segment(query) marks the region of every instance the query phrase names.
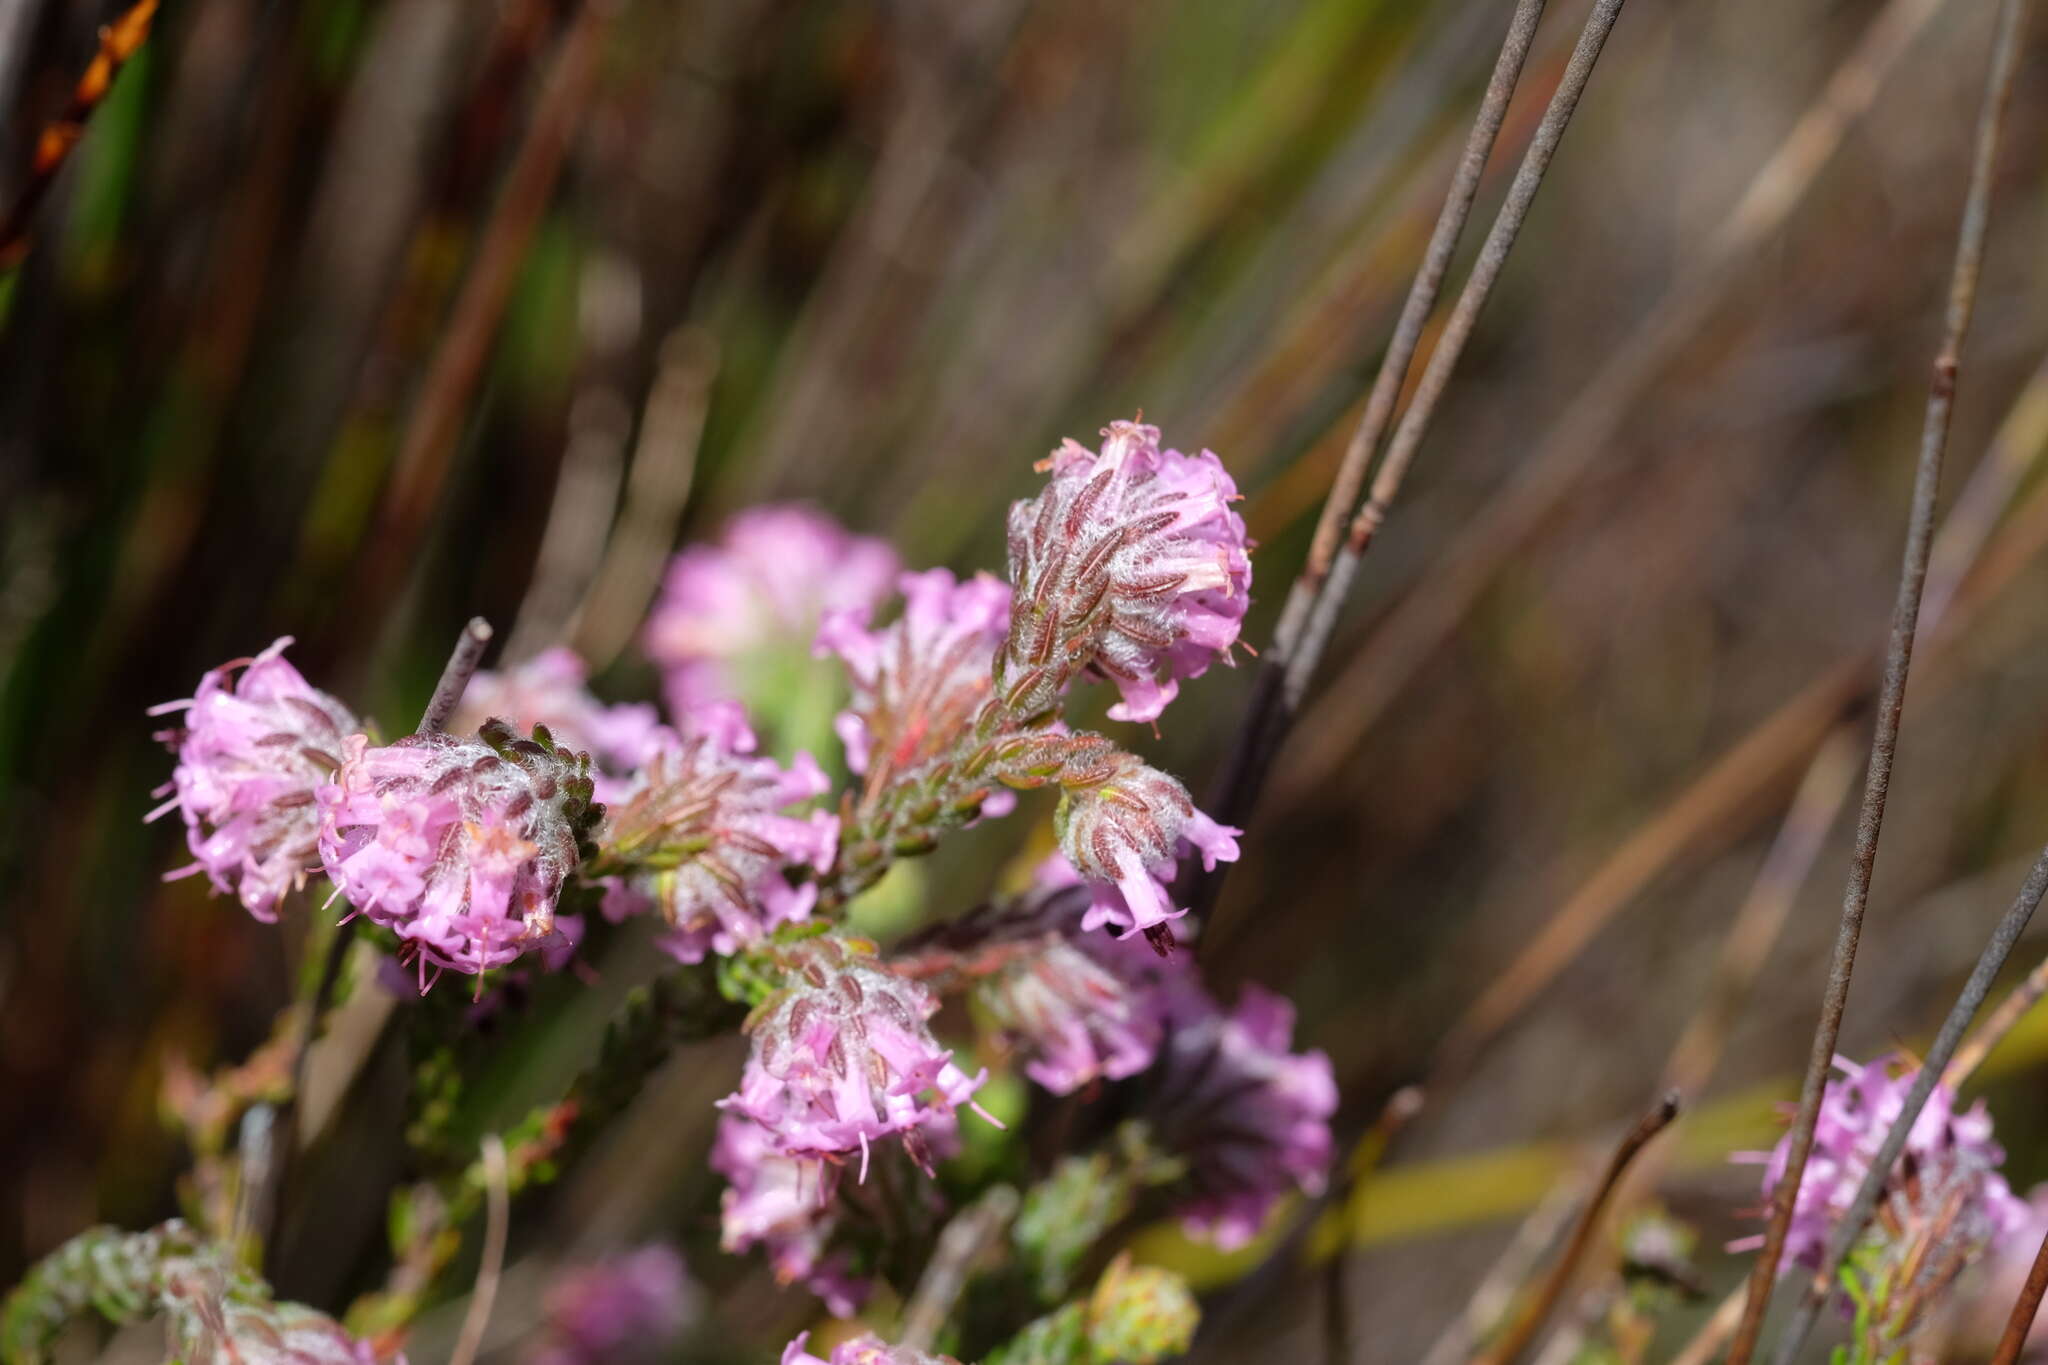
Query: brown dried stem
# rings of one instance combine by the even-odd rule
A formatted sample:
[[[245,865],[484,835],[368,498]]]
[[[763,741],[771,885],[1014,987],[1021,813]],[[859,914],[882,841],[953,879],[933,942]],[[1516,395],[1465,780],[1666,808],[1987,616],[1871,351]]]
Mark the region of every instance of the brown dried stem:
[[[1730,1351],[1729,1365],[1746,1365],[1753,1356],[1812,1145],[1823,1091],[1835,1052],[1878,849],[1932,537],[1933,523],[1962,347],[1973,312],[1988,221],[1991,182],[2016,60],[2022,0],[2007,0],[2001,10],[1985,92],[1951,282],[1943,340],[1935,361],[1917,463],[1908,528],[1855,841],[1834,949],[1799,1104],[1789,1135],[1788,1159],[1762,1249],[1751,1274],[1743,1318]],[[1805,1333],[1795,1324],[1783,1338],[1777,1359],[1788,1362]],[[1832,1244],[1822,1267],[1830,1282],[1840,1252]],[[1930,1061],[1922,1076],[1930,1088],[1941,1064]],[[1890,1166],[1885,1160],[1871,1168],[1880,1182]]]
[[[1512,1324],[1494,1344],[1474,1357],[1473,1365],[1510,1365],[1527,1349],[1561,1297],[1600,1220],[1600,1216],[1610,1196],[1634,1157],[1679,1114],[1680,1102],[1676,1092],[1670,1092],[1641,1117],[1617,1147],[1564,1248],[1538,1291],[1528,1300]]]
[[[507,1153],[500,1135],[493,1133],[485,1135],[482,1150],[487,1206],[486,1233],[478,1276],[449,1365],[472,1365],[484,1339],[502,1275],[509,1225],[509,1187]]]
[[[2044,1294],[2048,1289],[2048,1237],[2044,1237],[2037,1251],[2021,1293],[2015,1303],[1990,1365],[2016,1365],[2025,1346]]]

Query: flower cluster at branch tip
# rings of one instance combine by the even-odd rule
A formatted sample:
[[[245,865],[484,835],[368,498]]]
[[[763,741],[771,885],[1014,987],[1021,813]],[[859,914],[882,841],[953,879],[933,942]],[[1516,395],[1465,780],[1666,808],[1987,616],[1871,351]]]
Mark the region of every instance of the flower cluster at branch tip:
[[[1009,627],[1010,587],[985,572],[958,582],[948,570],[937,570],[903,575],[898,581],[905,603],[901,618],[884,628],[870,629],[871,608],[864,604],[827,613],[818,633],[817,652],[841,658],[852,683],[853,697],[836,722],[851,771],[879,781],[949,752],[967,734],[991,690],[991,665]],[[983,814],[999,815],[1014,807],[1014,796],[998,790],[982,803]]]
[[[793,883],[786,873],[829,869],[837,848],[838,820],[827,812],[790,813],[789,808],[824,793],[830,783],[814,760],[800,753],[789,769],[754,753],[756,741],[735,702],[699,704],[683,732],[663,731],[663,743],[621,792],[602,846],[607,859],[627,869],[606,894],[603,910],[612,920],[653,907],[672,928],[660,942],[678,960],[694,964],[710,953],[730,954],[759,941],[778,925],[805,920],[816,903],[817,887],[809,879]]]
[[[1017,709],[1028,713],[1048,707],[1069,678],[1084,669],[1112,680],[1123,698],[1109,713],[1119,720],[1153,721],[1176,696],[1180,679],[1198,676],[1217,658],[1228,660],[1249,601],[1250,567],[1245,526],[1230,504],[1239,497],[1234,483],[1212,451],[1193,456],[1160,448],[1158,428],[1119,420],[1105,429],[1099,454],[1069,439],[1039,466],[1052,476],[1037,498],[1015,504],[1009,516],[1009,562],[1017,603],[999,681]]]
[[[1003,1038],[1024,1058],[1024,1073],[1051,1093],[1065,1095],[1100,1081],[1123,1079],[1149,1068],[1158,1053],[1175,993],[1197,989],[1187,978],[1185,954],[1163,959],[1142,943],[1090,933],[1073,935],[1053,927],[1006,956],[996,968],[975,982],[975,996]],[[1041,897],[1082,882],[1065,858],[1055,853],[1037,874]],[[1021,919],[1026,926],[1044,918],[1027,904]]]
[[[952,1357],[934,1355],[908,1346],[890,1346],[871,1334],[841,1342],[832,1349],[829,1358],[821,1358],[804,1350],[810,1334],[806,1332],[797,1336],[784,1350],[779,1365],[959,1365]]]
[[[644,636],[646,653],[662,670],[671,711],[680,717],[703,701],[733,697],[740,691],[737,671],[749,655],[783,644],[807,648],[827,610],[872,606],[889,592],[899,565],[893,550],[879,541],[853,535],[822,514],[800,505],[758,506],[731,519],[718,544],[688,548],[674,558]]]
[[[767,1129],[743,1115],[722,1113],[709,1164],[729,1182],[721,1203],[721,1247],[739,1254],[762,1245],[779,1283],[802,1284],[823,1301],[833,1315],[847,1318],[860,1310],[871,1290],[870,1282],[851,1273],[848,1255],[828,1247],[839,1219],[832,1201],[839,1174],[836,1165],[781,1155]]]
[[[1172,904],[1170,888],[1180,857],[1191,850],[1199,854],[1206,869],[1238,859],[1237,829],[1220,825],[1195,807],[1181,782],[1127,754],[1117,754],[1101,776],[1066,782],[1055,816],[1055,830],[1061,851],[1090,887],[1094,897],[1083,927],[1115,926],[1127,937],[1188,913]]]
[[[330,879],[357,911],[394,932],[417,959],[422,989],[430,966],[475,974],[506,964],[553,939],[555,902],[603,808],[593,803],[587,757],[552,746],[543,730],[523,740],[500,722],[489,722],[469,740],[438,732],[407,736],[388,746],[371,746],[363,735],[349,737],[339,773],[317,793],[321,809],[320,854]]]
[[[159,734],[178,756],[171,782],[156,794],[171,797],[148,816],[153,820],[176,806],[182,814],[195,863],[169,874],[168,879],[203,871],[217,890],[235,895],[258,920],[274,921],[280,901],[318,867],[319,812],[314,795],[341,764],[346,737],[360,729],[358,721],[338,700],[312,687],[282,654],[292,641],[284,636],[252,659],[208,671],[192,699],[152,708],[151,715],[184,711],[182,725]]]
[[[525,1356],[526,1365],[613,1365],[624,1360],[650,1358],[659,1346],[677,1336],[699,1311],[699,1294],[688,1278],[682,1258],[669,1246],[653,1243],[590,1265],[575,1268],[557,1278],[545,1293],[539,1341]]]
[[[545,725],[555,742],[570,749],[589,751],[599,768],[600,797],[610,799],[603,789],[603,772],[624,773],[649,761],[666,739],[657,709],[650,703],[607,705],[587,691],[587,665],[573,650],[555,648],[498,671],[480,671],[471,679],[449,728],[456,733],[470,733],[495,716],[521,732]]]
[[[1836,1224],[1846,1212],[1886,1137],[1900,1115],[1918,1069],[1893,1055],[1860,1065],[1838,1056],[1833,1063],[1841,1078],[1829,1081],[1824,1091],[1809,1160],[1795,1200],[1780,1273],[1794,1266],[1817,1269]],[[2030,1220],[2029,1207],[2014,1195],[1998,1171],[2005,1154],[1992,1138],[1992,1123],[1982,1102],[1959,1113],[1953,1089],[1937,1084],[1911,1128],[1902,1155],[1886,1186],[1887,1200],[1896,1194],[1916,1202],[1933,1190],[1957,1197],[1949,1239],[1974,1243],[1973,1256]],[[1737,1152],[1732,1160],[1765,1166],[1762,1191],[1767,1207],[1785,1176],[1790,1158],[1790,1134],[1770,1152]],[[1753,1249],[1764,1242],[1761,1234],[1730,1243],[1730,1251]]]
[[[1235,1012],[1224,1013],[1198,991],[1176,994],[1147,1114],[1166,1146],[1187,1159],[1193,1195],[1180,1209],[1187,1230],[1228,1250],[1244,1245],[1259,1231],[1278,1199],[1292,1189],[1313,1195],[1322,1189],[1333,1149],[1329,1123],[1339,1099],[1329,1059],[1320,1051],[1292,1054],[1293,1010],[1286,1000],[1255,986],[1246,986]]]
[[[864,1180],[872,1143],[894,1136],[919,1167],[930,1170],[930,1150],[924,1132],[971,1099],[988,1074],[967,1075],[937,1043],[926,1024],[939,1002],[924,986],[892,972],[869,952],[838,938],[821,937],[792,944],[782,951],[787,983],[748,1020],[753,1046],[738,1090],[718,1103],[729,1111],[749,1117],[767,1130],[777,1151],[789,1157],[840,1159],[858,1151]]]

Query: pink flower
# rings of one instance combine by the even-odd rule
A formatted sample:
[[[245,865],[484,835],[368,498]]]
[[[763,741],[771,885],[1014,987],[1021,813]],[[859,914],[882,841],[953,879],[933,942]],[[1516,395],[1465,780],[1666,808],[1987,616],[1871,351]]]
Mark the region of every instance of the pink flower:
[[[656,708],[648,703],[606,705],[586,690],[587,666],[574,651],[556,647],[500,671],[479,671],[468,685],[450,729],[458,733],[472,732],[494,716],[522,733],[545,725],[555,743],[570,749],[588,751],[603,769],[620,774],[644,764],[662,744],[662,728]]]
[[[695,963],[709,953],[728,955],[758,942],[778,925],[805,920],[816,901],[815,883],[792,884],[785,870],[826,871],[837,849],[838,819],[827,812],[791,813],[788,808],[822,794],[830,784],[814,760],[801,753],[787,771],[770,758],[753,756],[754,738],[734,702],[698,706],[687,732],[664,731],[660,748],[626,786],[603,841],[604,855],[629,869],[607,895],[603,908],[610,919],[654,907],[673,928],[661,944],[681,961]]]
[[[1037,498],[1014,505],[1009,518],[1010,577],[1017,591],[1016,618],[1004,659],[1003,686],[1026,714],[1048,705],[1065,678],[1082,665],[1114,682],[1123,696],[1112,719],[1154,721],[1177,693],[1179,678],[1199,676],[1217,658],[1228,662],[1249,600],[1250,566],[1245,524],[1230,505],[1240,495],[1213,452],[1191,456],[1160,448],[1158,428],[1121,420],[1105,428],[1099,454],[1070,440],[1039,466],[1053,476]]]
[[[991,665],[1008,629],[1010,588],[987,573],[958,583],[948,570],[936,569],[899,578],[905,606],[900,618],[885,628],[869,629],[871,608],[864,604],[827,613],[818,633],[816,653],[836,655],[844,662],[853,685],[851,704],[835,721],[851,770],[876,782],[887,782],[923,763],[949,756],[969,732],[991,691]],[[983,814],[1000,815],[1015,807],[1015,794],[998,789],[980,806]]]
[[[1054,899],[1062,889],[1082,884],[1065,857],[1055,854],[1039,869],[1038,893],[997,920],[982,926],[977,947],[1000,964],[975,980],[974,994],[1006,1044],[1025,1057],[1025,1074],[1054,1094],[1068,1094],[1100,1081],[1124,1079],[1152,1065],[1163,1039],[1172,1001],[1179,992],[1199,989],[1188,977],[1185,954],[1163,960],[1144,943],[1080,931],[1080,918]]]
[[[923,1130],[946,1119],[986,1081],[986,1070],[968,1077],[925,1027],[939,1002],[924,986],[890,971],[871,955],[831,936],[794,943],[783,952],[787,982],[748,1022],[754,1045],[738,1091],[719,1102],[721,1107],[754,1120],[767,1130],[778,1153],[795,1158],[834,1158],[860,1151],[864,1179],[871,1143],[895,1135],[918,1166],[931,1166]]]
[[[1225,1014],[1198,991],[1177,994],[1158,1067],[1149,1117],[1164,1146],[1188,1159],[1193,1198],[1180,1209],[1186,1230],[1227,1250],[1246,1244],[1263,1225],[1275,1202],[1291,1189],[1313,1194],[1321,1192],[1333,1150],[1330,1128],[1338,1097],[1330,1062],[1321,1051],[1292,1054],[1293,1011],[1287,1000],[1254,986],[1246,986],[1234,1013]]]
[[[1894,1055],[1860,1066],[1839,1056],[1833,1064],[1843,1079],[1826,1084],[1812,1148],[1796,1199],[1780,1273],[1796,1265],[1816,1269],[1837,1222],[1847,1210],[1882,1143],[1900,1114],[1918,1070]],[[1891,1186],[1960,1190],[1964,1199],[1944,1238],[1955,1241],[1979,1240],[1979,1251],[2030,1222],[2032,1214],[1998,1172],[2005,1154],[1992,1138],[1991,1120],[1981,1100],[1970,1111],[1957,1113],[1953,1089],[1937,1084],[1911,1129]],[[1785,1176],[1790,1157],[1790,1134],[1770,1152],[1735,1153],[1732,1161],[1766,1166],[1762,1190],[1767,1206]],[[1729,1250],[1746,1250],[1762,1245],[1762,1235],[1730,1243]]]
[[[274,922],[278,904],[318,867],[319,814],[314,795],[340,765],[345,738],[361,727],[343,704],[311,686],[282,655],[292,639],[284,636],[253,659],[234,662],[205,673],[193,698],[152,708],[152,715],[184,710],[183,724],[159,735],[179,756],[170,783],[156,793],[172,797],[148,815],[152,821],[176,806],[182,814],[195,863],[170,874],[167,880],[203,870],[218,891],[235,894],[257,919]]]
[[[515,737],[502,723],[490,722],[471,740],[440,733],[407,736],[386,747],[371,747],[364,736],[350,737],[335,781],[320,789],[320,854],[330,879],[358,911],[395,932],[417,959],[423,989],[429,965],[473,974],[506,964],[553,937],[556,899],[601,808],[592,804],[586,757]]]
[[[740,1114],[721,1114],[710,1165],[730,1183],[721,1200],[721,1246],[735,1255],[763,1245],[780,1284],[802,1283],[821,1299],[833,1316],[848,1317],[859,1311],[873,1288],[870,1280],[852,1275],[848,1253],[828,1249],[840,1217],[833,1198],[839,1175],[837,1166],[820,1160],[793,1158],[780,1153],[767,1129]]]
[[[1060,850],[1090,887],[1093,899],[1082,927],[1115,926],[1127,937],[1186,914],[1172,904],[1170,888],[1180,856],[1191,850],[1200,853],[1206,869],[1238,858],[1237,829],[1219,825],[1194,807],[1185,787],[1174,778],[1127,755],[1118,755],[1109,775],[1097,783],[1067,786],[1054,816]]]
[[[564,1273],[546,1290],[540,1343],[525,1356],[529,1365],[604,1365],[647,1357],[651,1349],[675,1338],[698,1312],[699,1295],[689,1280],[681,1257],[669,1246],[657,1243]]]
[[[812,1355],[804,1349],[810,1334],[806,1332],[797,1336],[785,1349],[779,1365],[958,1365],[951,1357],[937,1356],[906,1346],[891,1346],[872,1335],[864,1335],[841,1343],[834,1348],[828,1360]]]
[[[779,646],[807,646],[827,610],[871,606],[887,594],[898,568],[894,552],[881,542],[851,534],[824,515],[800,505],[755,507],[732,518],[717,545],[694,546],[675,556],[645,632],[645,651],[662,670],[671,712],[680,717],[703,701],[734,697],[739,691],[735,668],[749,656]]]

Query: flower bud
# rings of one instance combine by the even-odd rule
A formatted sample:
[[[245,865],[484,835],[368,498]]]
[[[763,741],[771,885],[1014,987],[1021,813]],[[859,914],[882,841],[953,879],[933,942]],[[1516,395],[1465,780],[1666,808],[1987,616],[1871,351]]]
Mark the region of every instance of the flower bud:
[[[170,874],[168,879],[203,871],[218,891],[235,894],[256,919],[274,922],[278,903],[320,865],[318,846],[320,818],[314,795],[341,765],[345,737],[361,729],[358,721],[338,700],[312,687],[282,655],[292,639],[284,636],[256,657],[206,672],[193,698],[152,708],[151,715],[183,710],[183,724],[159,735],[179,756],[171,782],[157,793],[171,798],[147,816],[153,820],[175,807],[182,813],[195,863]]]
[[[1093,900],[1083,927],[1117,926],[1124,938],[1187,913],[1171,904],[1169,886],[1183,850],[1199,850],[1206,868],[1238,858],[1237,830],[1219,825],[1194,807],[1185,787],[1174,778],[1124,753],[1092,785],[1076,786],[1063,775],[1063,795],[1054,817],[1060,850],[1092,888]]]
[[[791,884],[786,869],[828,870],[837,848],[838,820],[827,812],[791,813],[787,808],[820,795],[830,785],[813,759],[801,753],[787,771],[770,758],[753,756],[754,739],[734,703],[713,703],[698,707],[687,732],[664,731],[661,747],[628,786],[601,843],[606,860],[626,865],[625,880],[606,898],[606,913],[613,918],[652,905],[672,928],[661,944],[681,961],[695,963],[714,952],[726,956],[759,941],[779,925],[808,917],[817,897],[814,883]]]
[[[1014,504],[1009,519],[1009,568],[1017,599],[1000,675],[1006,704],[1021,717],[1047,710],[1068,680],[1084,669],[1115,682],[1123,698],[1109,713],[1115,720],[1152,721],[1176,695],[1180,678],[1198,676],[1218,657],[1227,662],[1249,600],[1250,567],[1244,523],[1230,505],[1238,496],[1234,483],[1213,452],[1192,456],[1158,447],[1158,428],[1119,420],[1104,430],[1100,454],[1070,440],[1039,466],[1053,476],[1036,499]]]
[[[372,747],[364,736],[350,737],[336,779],[320,790],[320,854],[330,879],[358,912],[394,931],[417,958],[423,990],[429,965],[474,974],[507,964],[551,936],[559,889],[580,861],[582,846],[604,808],[593,803],[588,756],[556,748],[543,728],[525,740],[494,720],[468,740],[438,732],[410,735],[388,746]]]

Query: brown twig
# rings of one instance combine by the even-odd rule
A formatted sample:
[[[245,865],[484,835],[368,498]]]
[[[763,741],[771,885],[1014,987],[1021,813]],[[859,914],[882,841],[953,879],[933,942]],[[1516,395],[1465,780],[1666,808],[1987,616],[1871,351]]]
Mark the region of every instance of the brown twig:
[[[1426,365],[1415,396],[1397,428],[1375,485],[1374,505],[1383,486],[1390,497],[1426,431],[1444,387],[1504,265],[1623,5],[1623,0],[1596,0],[1473,268]],[[1347,594],[1363,546],[1351,538],[1334,561],[1328,578],[1313,595],[1290,593],[1289,609],[1302,618],[1295,639],[1285,618],[1277,640],[1279,679],[1257,688],[1232,756],[1226,765],[1214,808],[1227,823],[1243,825],[1319,661],[1336,611]],[[1226,864],[1201,879],[1196,909],[1204,913],[1214,903]],[[1496,80],[1481,115],[1482,123],[1498,90],[1503,108],[1513,83]],[[1408,361],[1404,356],[1401,374],[1388,379],[1390,412]],[[1363,463],[1348,459],[1339,477],[1363,475]],[[1519,10],[1507,44],[1515,45],[1523,16]],[[1398,466],[1391,484],[1385,483],[1387,466]],[[1427,257],[1417,283],[1433,266]],[[1469,198],[1458,209],[1460,227]],[[1442,281],[1439,266],[1430,291]]]
[[[1671,1361],[1669,1365],[1708,1365],[1734,1330],[1739,1320],[1744,1300],[1744,1289],[1740,1286],[1728,1294],[1690,1340]]]
[[[509,663],[527,659],[549,646],[560,643],[577,606],[593,579],[606,549],[625,471],[625,450],[633,428],[632,409],[612,386],[598,382],[579,394],[570,407],[566,446],[529,584],[502,654]]]
[[[1467,1357],[1477,1341],[1500,1322],[1513,1301],[1516,1288],[1526,1280],[1535,1263],[1563,1227],[1568,1216],[1590,1190],[1594,1173],[1589,1156],[1582,1169],[1571,1170],[1550,1186],[1532,1208],[1479,1283],[1459,1315],[1445,1327],[1424,1358],[1421,1365],[1451,1365]]]
[[[416,732],[425,735],[443,730],[457,709],[468,684],[480,665],[481,659],[493,636],[493,629],[483,617],[474,617],[465,625],[436,685]]]
[[[518,148],[419,391],[388,484],[361,595],[369,611],[387,599],[414,560],[413,554],[445,482],[459,432],[536,230],[550,200],[573,133],[596,76],[602,39],[617,8],[616,0],[582,0],[542,84],[531,122]]]
[[[899,1341],[906,1350],[929,1351],[966,1287],[969,1276],[986,1250],[1003,1235],[1019,1206],[1019,1197],[1012,1187],[998,1184],[953,1218],[943,1230],[905,1310]]]
[[[1467,522],[1455,543],[1429,561],[1428,572],[1368,635],[1304,723],[1317,740],[1307,766],[1289,786],[1315,790],[1355,753],[1359,742],[1451,634],[1504,566],[1608,449],[1639,397],[1693,338],[1744,264],[1757,258],[1756,246],[1787,219],[1944,0],[1890,0],[1713,232],[1703,255],[1685,270],[1628,336],[1606,349],[1602,366],[1500,491]]]
[[[1262,657],[1244,719],[1225,767],[1213,807],[1227,823],[1248,811],[1285,725],[1274,716],[1282,701],[1291,658],[1339,548],[1344,525],[1362,487],[1367,468],[1384,435],[1430,315],[1434,309],[1536,31],[1546,0],[1518,0],[1486,91],[1366,401],[1322,507],[1307,561],[1289,590],[1271,645]]]
[[[1473,1365],[1510,1365],[1526,1350],[1561,1297],[1594,1234],[1606,1202],[1634,1157],[1677,1116],[1681,1104],[1677,1092],[1670,1092],[1641,1117],[1617,1147],[1564,1248],[1539,1289],[1533,1294],[1498,1341],[1474,1357]]]
[[[1978,1030],[1960,1048],[1944,1074],[1943,1083],[1953,1090],[1963,1084],[1986,1058],[2048,991],[2048,957],[2044,957],[2021,983],[2006,996]]]
[[[508,1162],[504,1143],[497,1133],[486,1134],[482,1146],[486,1196],[486,1233],[479,1270],[456,1345],[449,1358],[449,1365],[472,1365],[483,1342],[502,1275],[509,1224]]]
[[[138,0],[112,22],[98,29],[98,46],[62,112],[38,134],[27,177],[0,221],[0,272],[19,265],[29,249],[29,223],[97,109],[102,105],[117,74],[148,38],[160,0]]]
[[[1988,221],[1991,182],[2016,60],[2022,0],[2007,0],[2002,7],[1984,97],[1952,275],[1942,343],[1935,360],[1916,469],[1908,527],[1855,842],[1827,982],[1797,1111],[1789,1135],[1788,1158],[1763,1246],[1749,1280],[1749,1293],[1727,1365],[1745,1365],[1753,1357],[1812,1145],[1823,1091],[1834,1057],[1878,849],[1933,532],[1933,524],[1962,347],[1973,312]],[[1787,1363],[1805,1334],[1795,1323],[1782,1340],[1778,1358]],[[1825,1296],[1839,1254],[1831,1243],[1821,1297]],[[1929,1089],[1939,1074],[1939,1062],[1922,1069]],[[1889,1160],[1871,1168],[1879,1182],[1889,1170]]]
[[[2048,1290],[2048,1236],[2044,1236],[2033,1261],[2026,1282],[2012,1309],[1990,1365],[2016,1365],[2029,1336],[2043,1296]]]

